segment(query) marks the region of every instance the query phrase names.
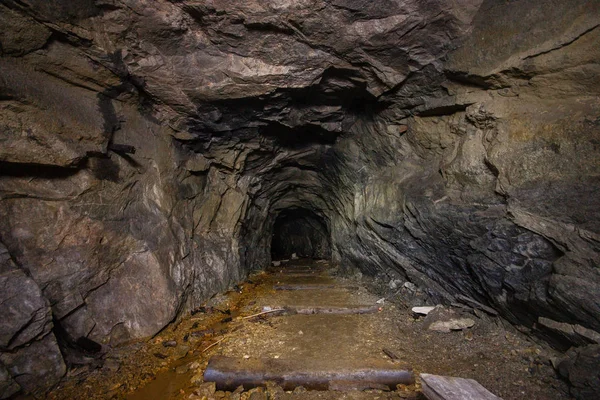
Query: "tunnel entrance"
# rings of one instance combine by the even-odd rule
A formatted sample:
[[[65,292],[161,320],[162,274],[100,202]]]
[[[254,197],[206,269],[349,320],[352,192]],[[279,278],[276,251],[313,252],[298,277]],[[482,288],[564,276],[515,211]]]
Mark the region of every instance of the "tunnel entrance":
[[[328,227],[324,219],[313,212],[309,210],[301,208],[293,208],[281,211],[274,224],[273,231],[271,249],[271,255],[273,260],[278,260],[290,258],[295,253],[298,257],[318,259],[329,259],[331,255],[330,235]]]

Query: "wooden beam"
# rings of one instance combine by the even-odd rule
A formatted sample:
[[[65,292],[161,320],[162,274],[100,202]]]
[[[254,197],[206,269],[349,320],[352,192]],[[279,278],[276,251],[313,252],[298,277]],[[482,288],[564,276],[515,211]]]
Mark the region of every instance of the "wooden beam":
[[[302,386],[308,389],[319,390],[338,389],[342,387],[353,388],[381,388],[386,386],[394,390],[397,384],[414,384],[414,376],[411,369],[405,366],[393,364],[383,360],[360,360],[356,362],[337,362],[330,360],[282,359],[267,359],[263,358],[249,359],[220,356],[213,356],[209,361],[207,368],[204,374],[204,380],[208,382],[215,382],[218,390],[233,390],[242,385],[246,390],[258,386],[264,386],[268,381],[275,382],[286,390],[292,390],[296,387]]]
[[[378,312],[381,306],[376,304],[377,305],[361,305],[341,307],[333,306],[296,306],[292,305],[280,306],[271,306],[266,309],[281,309],[285,310],[285,314],[292,314],[290,315],[299,314],[303,315],[320,314],[369,314]]]
[[[274,289],[278,291],[286,291],[309,290],[315,290],[336,289],[357,290],[359,286],[351,285],[324,284],[274,284]]]

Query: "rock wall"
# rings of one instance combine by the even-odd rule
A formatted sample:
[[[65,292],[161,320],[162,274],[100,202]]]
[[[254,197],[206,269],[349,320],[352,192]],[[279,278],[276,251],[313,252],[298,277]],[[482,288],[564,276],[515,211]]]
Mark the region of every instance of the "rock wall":
[[[560,323],[600,332],[599,220],[600,156],[599,49],[600,1],[495,2],[490,0],[424,1],[359,0],[249,1],[85,0],[75,4],[61,0],[0,0],[0,282],[4,289],[0,294],[0,399],[20,390],[39,394],[56,383],[65,372],[64,344],[85,337],[112,347],[133,338],[152,336],[185,312],[269,262],[276,217],[304,208],[328,224],[332,257],[343,266],[351,265],[390,281],[411,281],[437,302],[474,300],[492,307],[513,322],[552,338]]]
[[[445,65],[447,97],[427,98],[398,125],[398,112],[391,107],[360,127],[340,145],[340,158],[349,171],[362,172],[362,181],[356,182],[355,173],[337,176],[340,185],[354,195],[352,213],[342,212],[335,224],[334,243],[355,242],[355,246],[338,246],[337,257],[341,262],[352,262],[375,273],[382,264],[391,280],[398,275],[428,288],[438,300],[454,301],[459,294],[493,306],[514,323],[532,327],[540,316],[580,325],[596,330],[600,329],[600,309],[593,299],[600,294],[598,200],[593,194],[599,189],[600,155],[598,151],[600,103],[598,82],[589,78],[597,75],[599,52],[594,44],[599,40],[598,17],[588,3],[561,5],[548,2],[534,5],[482,5],[471,33],[462,39],[462,45],[449,54]],[[378,152],[377,163],[363,153],[358,161],[343,158],[354,147]],[[509,22],[522,34],[517,37],[501,35]],[[561,23],[547,25],[547,10]],[[368,144],[375,136],[378,145]],[[514,49],[507,53],[508,41]]]

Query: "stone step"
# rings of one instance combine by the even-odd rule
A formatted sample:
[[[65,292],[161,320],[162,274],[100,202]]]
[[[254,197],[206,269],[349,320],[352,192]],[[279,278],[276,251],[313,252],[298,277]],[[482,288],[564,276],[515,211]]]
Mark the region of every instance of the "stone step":
[[[237,358],[221,356],[212,356],[203,377],[206,382],[215,382],[218,390],[234,390],[241,385],[246,389],[265,385],[267,381],[275,382],[286,390],[292,390],[299,386],[314,390],[350,390],[358,388],[365,389],[395,389],[398,384],[408,385],[414,383],[414,375],[411,369],[405,365],[392,363],[381,360],[339,361],[332,360],[282,359],[258,358],[253,359]]]

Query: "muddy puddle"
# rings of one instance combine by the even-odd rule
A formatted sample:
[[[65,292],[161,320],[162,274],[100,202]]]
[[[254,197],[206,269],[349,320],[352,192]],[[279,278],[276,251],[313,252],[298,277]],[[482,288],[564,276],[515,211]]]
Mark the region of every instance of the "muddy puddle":
[[[168,371],[158,374],[155,379],[135,392],[125,396],[126,400],[139,400],[168,399],[175,398],[180,395],[193,390],[192,381],[193,373],[189,371],[180,374],[176,369],[184,366],[188,363],[192,363],[195,357],[191,357],[184,359],[183,363],[175,363]]]
[[[223,336],[228,333],[231,327],[231,323],[239,317],[240,311],[228,309],[227,312],[215,311],[223,316],[220,320],[200,329],[192,330],[191,335],[205,338],[210,337],[210,339],[200,342],[201,345],[181,359],[177,360],[169,365],[167,370],[157,373],[152,380],[135,391],[126,395],[125,400],[148,400],[171,399],[179,398],[193,392],[200,380],[199,371],[202,372],[200,367],[204,365],[207,357],[206,353],[223,342],[225,338]],[[198,321],[204,319],[197,317]]]

